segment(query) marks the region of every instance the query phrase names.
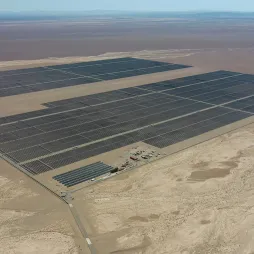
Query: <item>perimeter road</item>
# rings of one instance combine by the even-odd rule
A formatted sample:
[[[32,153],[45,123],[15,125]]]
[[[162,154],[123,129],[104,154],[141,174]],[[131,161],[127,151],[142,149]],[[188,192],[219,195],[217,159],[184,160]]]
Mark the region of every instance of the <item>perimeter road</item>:
[[[87,230],[86,232],[85,228],[82,223],[79,217],[76,209],[73,205],[74,204],[69,203],[70,210],[74,219],[75,219],[76,224],[77,224],[82,235],[86,241],[89,249],[91,253],[92,254],[96,254],[96,251],[89,237],[88,238]]]

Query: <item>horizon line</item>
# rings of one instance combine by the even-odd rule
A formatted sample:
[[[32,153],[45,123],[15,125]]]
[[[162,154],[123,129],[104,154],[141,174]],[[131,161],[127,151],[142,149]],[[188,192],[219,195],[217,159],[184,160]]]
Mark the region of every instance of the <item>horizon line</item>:
[[[18,11],[8,10],[1,10],[0,8],[0,12],[13,13],[13,14],[17,13],[32,13],[36,12],[59,13],[80,13],[99,12],[115,12],[138,13],[254,13],[254,9],[253,11],[246,11],[226,10],[203,10],[199,9],[195,10],[177,10],[179,11],[173,10],[166,10],[168,11],[162,10],[105,10],[101,9],[83,10],[69,10],[71,11],[63,10],[22,10]]]

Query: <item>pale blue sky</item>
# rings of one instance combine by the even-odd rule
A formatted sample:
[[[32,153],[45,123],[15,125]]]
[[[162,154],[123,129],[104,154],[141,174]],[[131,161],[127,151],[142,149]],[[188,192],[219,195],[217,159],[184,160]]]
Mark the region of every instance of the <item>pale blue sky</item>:
[[[223,11],[227,10],[232,11],[254,11],[254,0],[185,0],[0,0],[0,11],[31,11],[35,10],[48,11],[72,11],[105,10],[112,10],[157,11],[187,11],[204,10]]]

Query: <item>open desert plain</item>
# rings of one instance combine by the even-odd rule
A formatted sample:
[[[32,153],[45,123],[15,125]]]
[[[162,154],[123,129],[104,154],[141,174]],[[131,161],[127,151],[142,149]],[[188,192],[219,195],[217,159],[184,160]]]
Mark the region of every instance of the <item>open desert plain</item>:
[[[200,254],[254,254],[254,52],[254,16],[237,14],[218,14],[186,15],[151,15],[90,16],[74,18],[51,18],[36,20],[0,20],[0,245],[0,254]]]

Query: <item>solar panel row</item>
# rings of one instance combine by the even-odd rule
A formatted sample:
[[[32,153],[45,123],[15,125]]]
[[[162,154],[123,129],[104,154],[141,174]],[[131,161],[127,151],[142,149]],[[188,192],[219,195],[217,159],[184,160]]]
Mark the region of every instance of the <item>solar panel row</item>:
[[[31,174],[38,174],[127,145],[139,141],[143,141],[161,147],[173,144],[247,117],[251,115],[243,112],[236,112],[233,108],[241,107],[245,111],[254,112],[252,97],[240,99],[252,93],[253,76],[244,74],[221,71],[187,77],[108,92],[47,103],[48,109],[41,110],[18,115],[0,118],[0,150],[8,157],[17,163],[23,165]],[[227,108],[223,107],[216,107],[222,103],[226,103]],[[238,104],[232,100],[241,99]],[[187,126],[192,126],[190,131]]]
[[[110,108],[110,112],[102,111],[98,113],[96,107],[90,109],[82,109],[70,112],[70,114],[66,113],[59,114],[47,116],[43,118],[38,118],[29,120],[24,122],[20,122],[21,126],[19,130],[17,127],[18,123],[16,123],[9,125],[0,126],[0,130],[3,132],[8,132],[0,135],[0,142],[6,142],[14,140],[28,136],[35,135],[43,132],[52,131],[55,129],[68,128],[66,127],[78,125],[82,128],[82,123],[94,121],[102,118],[111,117],[111,119],[107,121],[103,122],[98,122],[99,127],[106,126],[114,124],[116,119],[111,116],[114,114],[122,114],[130,111],[134,111],[143,107],[147,107],[147,111],[157,104],[161,104],[162,100],[156,99],[153,100],[152,96],[158,96],[158,94],[149,94],[146,98],[146,96],[125,100],[125,102],[129,102],[132,104],[111,109]],[[223,103],[229,100],[234,100],[240,96],[236,97],[221,95],[220,90],[217,95],[213,93],[214,99],[223,99]],[[171,102],[177,99],[169,97],[168,98],[164,97],[163,103]],[[107,105],[111,107],[110,103],[102,106],[107,109]],[[171,91],[172,94],[176,91],[182,89],[176,89]],[[205,98],[200,98],[200,100],[208,99],[212,98],[203,97]],[[146,102],[139,102],[139,100],[147,100]],[[29,126],[31,126],[38,126],[35,128]],[[210,102],[210,100],[206,100],[206,102]],[[251,107],[247,109],[251,111]],[[149,97],[152,97],[150,102]],[[167,96],[162,94],[160,95]],[[232,83],[229,84],[233,85]]]
[[[164,147],[209,131],[243,119],[251,115],[240,112],[235,112],[221,108],[214,108],[206,111],[197,113],[193,115],[151,126],[144,129],[125,134],[83,147],[51,156],[40,160],[43,163],[52,168],[58,168],[80,160],[116,149],[141,140],[150,144],[160,147]],[[24,165],[28,168],[29,163]]]
[[[161,91],[170,89],[184,86],[198,83],[203,82],[208,82],[206,81],[213,82],[208,80],[213,79],[215,79],[213,84],[217,84],[219,78],[220,79],[233,79],[234,76],[238,76],[243,74],[225,71],[217,71],[212,73],[200,74],[188,77],[181,78],[177,79],[160,82],[138,86],[136,88],[144,89],[153,91]],[[84,96],[80,96],[82,97],[76,97],[71,99],[67,99],[54,102],[52,102],[44,104],[46,106],[52,107],[53,106],[61,106],[75,103],[79,103],[83,101],[84,100]],[[116,91],[112,91],[105,93],[97,94],[98,98],[98,99],[105,98],[103,94],[111,95],[112,92],[116,92]],[[118,93],[119,92],[124,92],[125,90],[126,89],[117,90]],[[130,93],[129,87],[126,91],[126,92]],[[207,84],[208,85],[211,83]],[[120,98],[122,97],[117,97]]]
[[[254,105],[254,95],[249,96],[251,97],[248,96],[247,98],[241,99],[231,103],[226,104],[227,107],[230,107],[236,109],[244,109],[244,110],[248,109]]]
[[[69,187],[76,185],[83,182],[87,181],[105,174],[109,172],[114,168],[101,162],[97,162],[92,164],[61,174],[53,177],[53,179],[66,186]]]
[[[59,115],[55,115],[47,117],[54,120],[59,120],[56,124],[56,126],[49,125],[48,129],[47,128],[48,125],[46,124],[47,125],[44,124],[40,126],[40,129],[44,130],[50,130],[50,128],[59,128],[68,127],[68,124],[66,124],[66,119],[64,123],[58,119]],[[16,135],[20,132],[18,131],[15,132],[15,131],[8,135],[2,135],[1,139],[3,143],[4,142],[17,139],[18,137],[23,135]],[[28,134],[24,134],[23,137],[31,135],[34,135],[40,132],[42,132],[38,129],[32,128],[28,128],[28,130],[26,131],[26,130],[23,132],[27,132],[27,133]],[[112,111],[116,111],[113,113],[124,113],[124,111],[130,111],[131,108],[132,110],[133,105],[131,105],[128,107],[117,108]],[[32,120],[32,122],[35,121],[43,123],[45,122],[45,119],[41,118],[37,119],[39,120]],[[71,125],[75,125],[75,121],[72,120],[74,119],[70,119]],[[82,123],[81,122],[80,120],[76,122],[77,125]],[[86,118],[86,120],[91,121],[95,119],[92,119]],[[103,125],[108,125],[106,121]],[[103,123],[99,123],[100,127],[102,124]],[[115,123],[111,121],[109,124],[111,123]],[[7,126],[1,126],[5,128]],[[156,100],[155,103],[157,103]],[[134,105],[135,107],[133,108],[137,107]]]
[[[49,108],[45,109],[21,114],[0,118],[0,124],[13,123],[11,122],[19,121],[42,116],[47,116],[51,114],[56,114],[64,116],[64,117],[68,117],[68,114],[75,114],[75,111],[67,112],[63,112],[74,109],[83,108],[90,106],[104,104],[100,106],[87,109],[81,109],[88,112],[95,111],[100,108],[104,108],[108,106],[108,102],[115,101],[121,99],[126,99],[137,96],[150,93],[151,92],[139,89],[133,90],[133,88],[122,89],[125,91],[118,93],[120,94],[119,99],[115,94],[110,97],[107,95],[108,98],[103,98],[104,93],[85,96],[79,99],[79,104],[76,103],[75,105],[71,104],[67,104],[66,106],[63,106],[65,102],[60,101],[59,103],[53,103],[54,107]],[[125,103],[123,100],[119,103]],[[46,121],[46,118],[43,118],[43,121]],[[112,91],[113,94],[116,91]],[[103,103],[107,103],[106,105]],[[58,116],[56,115],[56,119]],[[52,117],[54,116],[49,116]]]
[[[176,65],[172,64],[140,59],[124,58],[125,59],[99,61],[91,63],[83,63],[36,68],[13,71],[0,72],[0,97],[8,96],[39,91],[70,86],[92,83],[105,80],[117,79],[122,78],[153,73],[167,71],[190,67],[183,65]]]
[[[185,140],[202,134],[207,132],[224,126],[231,123],[241,120],[251,115],[247,114],[246,114],[242,112],[233,112],[213,119],[209,119],[199,123],[192,125],[191,128],[187,127],[181,129],[176,131],[166,133],[149,139],[145,141],[147,143],[154,146],[161,148],[168,147],[166,146],[172,145]]]
[[[218,71],[216,72],[196,75],[188,77],[165,81],[152,84],[148,84],[143,86],[139,86],[135,88],[129,88],[92,95],[78,97],[70,99],[61,100],[56,102],[52,102],[45,104],[48,106],[52,106],[56,107],[37,111],[30,112],[13,116],[9,116],[4,118],[0,118],[0,124],[8,123],[12,122],[45,115],[60,112],[67,110],[74,109],[78,107],[84,107],[88,105],[95,105],[99,103],[104,103],[112,101],[126,98],[138,95],[142,89],[151,90],[150,92],[152,93],[154,89],[160,92],[165,90],[169,90],[176,87],[180,87],[193,85],[200,82],[202,79],[202,82],[214,82],[214,84],[219,81],[218,79],[227,79],[229,82],[232,78],[234,80],[237,75],[241,80],[245,80],[247,78],[251,79],[248,74],[243,75],[239,73],[238,74],[230,72],[222,71]],[[216,79],[213,81],[209,81],[209,78]],[[116,91],[119,95],[119,97],[116,97]],[[163,84],[163,88],[161,88],[161,84]],[[150,91],[146,91],[147,93]],[[145,91],[142,92],[145,93]]]
[[[25,147],[35,146],[35,139],[37,145],[49,142],[52,144],[52,140],[58,140],[65,143],[65,138],[72,135],[74,136],[78,134],[88,139],[87,142],[95,141],[95,140],[117,134],[120,132],[132,130],[134,128],[139,128],[153,123],[185,114],[190,112],[208,107],[208,105],[187,100],[178,100],[180,101],[171,102],[158,105],[149,108],[148,112],[141,109],[131,112],[129,108],[125,108],[125,112],[122,111],[119,115],[110,116],[106,119],[91,122],[51,131],[46,133],[41,133],[30,137],[19,139],[18,140],[14,137],[10,137],[6,134],[9,139],[14,138],[15,140],[0,144],[0,149],[4,152],[9,153],[16,150],[21,150],[20,153],[26,153]],[[101,117],[106,117],[105,112],[101,112]],[[58,149],[62,150],[63,145]],[[102,127],[105,124],[109,126]],[[188,106],[192,104],[192,108]]]

